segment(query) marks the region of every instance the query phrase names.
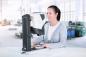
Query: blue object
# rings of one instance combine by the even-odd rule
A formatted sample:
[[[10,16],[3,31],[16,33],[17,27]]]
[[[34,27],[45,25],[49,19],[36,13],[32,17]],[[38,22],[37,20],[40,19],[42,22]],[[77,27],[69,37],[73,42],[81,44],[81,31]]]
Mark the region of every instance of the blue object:
[[[67,33],[67,38],[70,39],[75,37],[75,29],[71,28],[68,28]]]

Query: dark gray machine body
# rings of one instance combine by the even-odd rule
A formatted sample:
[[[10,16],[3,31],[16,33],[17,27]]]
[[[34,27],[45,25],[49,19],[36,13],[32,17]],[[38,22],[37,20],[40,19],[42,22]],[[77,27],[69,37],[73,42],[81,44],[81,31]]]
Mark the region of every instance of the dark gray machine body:
[[[22,26],[23,38],[23,46],[22,51],[31,51],[32,50],[31,45],[31,40],[32,34],[37,34],[38,36],[43,35],[44,35],[44,27],[43,25],[42,29],[35,28],[30,26],[31,24],[31,18],[29,14],[26,14],[22,16]],[[44,26],[46,24],[45,22]]]
[[[31,51],[31,37],[30,26],[31,18],[30,20],[30,15],[28,14],[26,14],[22,16],[22,26],[23,38],[23,46],[22,51]]]

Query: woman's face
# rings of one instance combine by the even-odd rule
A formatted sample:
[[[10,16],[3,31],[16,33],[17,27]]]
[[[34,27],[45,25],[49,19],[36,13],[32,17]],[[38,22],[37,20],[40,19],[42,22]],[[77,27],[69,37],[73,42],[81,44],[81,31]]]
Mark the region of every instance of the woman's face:
[[[47,9],[47,14],[49,22],[53,22],[55,20],[56,22],[57,17],[57,13],[55,13],[54,9],[50,8]]]

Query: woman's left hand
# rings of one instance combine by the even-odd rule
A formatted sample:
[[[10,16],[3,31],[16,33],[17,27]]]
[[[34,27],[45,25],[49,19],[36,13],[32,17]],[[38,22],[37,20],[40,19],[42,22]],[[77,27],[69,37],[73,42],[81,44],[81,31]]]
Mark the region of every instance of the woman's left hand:
[[[43,48],[49,48],[49,46],[46,42],[43,46]]]

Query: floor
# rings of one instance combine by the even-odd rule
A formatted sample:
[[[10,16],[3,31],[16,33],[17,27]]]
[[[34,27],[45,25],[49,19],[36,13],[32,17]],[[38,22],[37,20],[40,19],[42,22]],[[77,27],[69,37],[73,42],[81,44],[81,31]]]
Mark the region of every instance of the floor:
[[[78,38],[73,39],[66,41],[68,42],[67,47],[61,48],[50,48],[44,49],[33,51],[28,52],[24,54],[21,54],[22,50],[22,39],[17,39],[19,38],[15,37],[15,33],[18,31],[16,29],[20,28],[17,26],[3,26],[5,27],[0,27],[0,57],[41,57],[39,56],[44,57],[48,57],[46,56],[53,57],[86,57],[86,36]],[[14,30],[11,30],[11,28],[14,28]]]

